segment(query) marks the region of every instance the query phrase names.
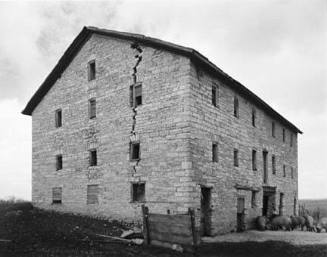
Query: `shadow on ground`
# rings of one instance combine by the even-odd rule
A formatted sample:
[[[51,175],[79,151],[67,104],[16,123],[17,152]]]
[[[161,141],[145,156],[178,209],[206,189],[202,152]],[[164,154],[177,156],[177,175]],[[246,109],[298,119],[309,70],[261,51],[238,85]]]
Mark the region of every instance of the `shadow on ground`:
[[[285,256],[304,257],[320,257],[327,256],[327,245],[294,245],[286,242],[280,241],[266,241],[262,242],[230,242],[210,243],[202,245],[199,251],[199,256],[204,256],[209,257],[213,256],[222,257],[231,257],[229,256],[238,257],[281,257]]]

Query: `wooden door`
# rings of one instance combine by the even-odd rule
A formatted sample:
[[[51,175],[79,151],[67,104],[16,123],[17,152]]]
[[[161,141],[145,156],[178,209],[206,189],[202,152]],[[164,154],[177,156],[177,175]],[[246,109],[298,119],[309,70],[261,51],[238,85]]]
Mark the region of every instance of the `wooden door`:
[[[210,236],[211,234],[211,188],[203,187],[201,189],[201,215],[200,232],[201,236]]]
[[[237,200],[237,231],[244,231],[245,229],[245,215],[244,211],[245,207],[245,198],[243,197],[238,197]]]

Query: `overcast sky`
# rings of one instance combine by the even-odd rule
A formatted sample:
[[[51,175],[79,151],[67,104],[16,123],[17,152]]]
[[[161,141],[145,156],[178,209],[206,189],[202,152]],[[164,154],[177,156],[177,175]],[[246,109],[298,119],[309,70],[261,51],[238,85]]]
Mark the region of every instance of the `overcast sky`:
[[[284,116],[305,132],[299,136],[299,198],[327,198],[327,65],[327,0],[285,0],[181,1],[121,1],[100,2],[0,2],[0,96],[0,198],[14,196],[26,199],[31,199],[31,117],[20,114],[26,103],[54,66],[68,46],[85,25],[144,34],[193,48],[201,52],[219,67],[258,95]]]

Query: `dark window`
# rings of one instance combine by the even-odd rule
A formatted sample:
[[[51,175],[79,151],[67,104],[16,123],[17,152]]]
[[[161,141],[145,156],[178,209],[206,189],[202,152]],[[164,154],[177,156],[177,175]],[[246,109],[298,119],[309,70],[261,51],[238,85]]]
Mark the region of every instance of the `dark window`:
[[[95,79],[96,77],[96,65],[95,60],[93,60],[89,62],[88,65],[88,80],[90,81]]]
[[[88,185],[87,188],[87,204],[97,204],[98,202],[99,186],[97,185]]]
[[[254,171],[257,170],[257,154],[256,150],[252,150],[252,168]]]
[[[52,203],[55,204],[61,204],[62,202],[62,188],[60,187],[56,187],[52,188]]]
[[[135,202],[145,202],[145,183],[132,183],[132,201]]]
[[[62,155],[57,155],[56,158],[56,170],[61,170],[63,168]]]
[[[267,159],[268,153],[265,149],[263,152],[263,180],[264,184],[266,184],[268,180],[268,168]]]
[[[219,144],[215,143],[213,144],[212,145],[212,161],[214,162],[218,162],[218,145]]]
[[[130,160],[139,160],[140,158],[140,143],[138,142],[133,142],[131,143],[130,144]]]
[[[272,174],[276,174],[276,159],[275,155],[272,155]]]
[[[297,201],[296,197],[294,197],[294,201],[293,212],[296,217],[297,214],[297,210],[296,212],[297,208]]]
[[[216,108],[218,104],[218,87],[215,85],[213,85],[212,88],[212,103]]]
[[[130,86],[130,103],[131,107],[136,107],[140,105],[142,105],[142,84],[138,84]]]
[[[284,193],[280,193],[280,200],[279,211],[279,215],[283,215],[284,200]]]
[[[272,134],[272,137],[275,137],[275,122],[272,122],[271,126],[272,125],[271,127],[272,131],[271,129]]]
[[[293,135],[294,134],[290,133],[290,147],[294,146],[293,145]]]
[[[94,99],[90,99],[89,102],[89,118],[92,119],[96,117],[96,100]]]
[[[283,177],[286,177],[286,165],[283,165]]]
[[[239,116],[239,101],[237,97],[235,95],[234,100],[234,116],[238,118]]]
[[[236,149],[234,149],[234,166],[237,167],[239,166],[238,154],[238,150]]]
[[[252,126],[255,127],[256,125],[256,110],[254,109],[252,109]]]
[[[255,208],[256,207],[256,203],[257,199],[256,200],[257,196],[257,192],[256,191],[252,191],[251,200],[251,208]]]
[[[89,165],[92,166],[96,166],[97,164],[97,150],[93,149],[94,150],[90,150],[89,153]]]
[[[283,136],[283,142],[285,142],[286,136],[285,132],[285,128],[283,128],[282,135],[283,133],[282,138]]]
[[[291,168],[291,177],[293,180],[294,176],[294,170],[292,166]]]
[[[57,128],[62,126],[62,111],[63,110],[59,109],[55,111],[55,125]]]

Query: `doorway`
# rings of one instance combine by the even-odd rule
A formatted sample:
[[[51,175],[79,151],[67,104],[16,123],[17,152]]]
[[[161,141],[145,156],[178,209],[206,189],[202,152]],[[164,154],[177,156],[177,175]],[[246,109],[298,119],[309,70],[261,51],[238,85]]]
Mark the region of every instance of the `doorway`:
[[[237,198],[237,231],[240,232],[245,230],[245,211],[244,213],[245,207],[245,198],[242,196],[241,196]]]
[[[268,195],[264,195],[263,198],[263,205],[262,212],[262,216],[267,216],[268,212],[268,207],[269,197]]]
[[[201,213],[200,232],[201,236],[210,236],[211,234],[211,188],[205,187],[201,187]]]
[[[276,187],[267,186],[263,186],[263,190],[262,207],[262,216],[265,216],[269,218],[276,214],[276,208],[275,204],[276,200]]]

